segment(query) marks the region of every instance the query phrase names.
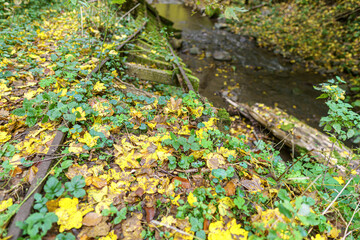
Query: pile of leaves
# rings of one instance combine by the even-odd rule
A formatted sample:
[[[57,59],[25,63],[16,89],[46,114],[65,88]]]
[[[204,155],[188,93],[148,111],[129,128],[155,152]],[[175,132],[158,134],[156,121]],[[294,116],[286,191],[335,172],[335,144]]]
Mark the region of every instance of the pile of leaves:
[[[360,220],[358,198],[360,177],[344,163],[345,170],[340,172],[330,166],[316,162],[304,153],[294,162],[285,162],[273,146],[259,139],[254,128],[238,117],[231,117],[224,109],[217,109],[193,92],[183,93],[181,89],[164,85],[154,85],[128,76],[122,63],[127,59],[114,48],[139,28],[133,18],[122,19],[116,13],[120,5],[112,5],[105,0],[86,5],[66,5],[62,3],[45,6],[40,15],[29,24],[20,21],[0,32],[1,49],[0,76],[0,152],[1,166],[0,233],[3,238],[7,235],[7,225],[22,203],[27,188],[38,171],[37,164],[44,159],[57,129],[67,134],[58,154],[53,156],[54,165],[48,174],[42,192],[36,195],[32,213],[25,221],[16,223],[23,231],[23,239],[41,239],[45,237],[60,239],[287,239],[318,239],[337,238],[343,234],[356,238]],[[86,77],[105,57],[111,58],[99,73]]]

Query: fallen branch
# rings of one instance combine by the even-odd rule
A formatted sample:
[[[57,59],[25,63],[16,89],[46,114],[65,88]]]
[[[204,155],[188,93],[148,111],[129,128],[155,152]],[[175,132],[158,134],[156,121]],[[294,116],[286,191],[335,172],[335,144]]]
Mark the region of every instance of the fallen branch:
[[[122,16],[120,18],[118,21],[119,22],[134,10],[141,4],[139,2],[137,5],[132,8]]]
[[[183,235],[189,236],[196,239],[203,240],[203,239],[188,233],[172,226],[165,224],[155,220],[153,220],[149,223],[152,223],[156,225],[164,226],[165,227],[173,230]]]
[[[330,208],[336,201],[342,193],[353,179],[353,178],[354,177],[350,178],[348,182],[346,184],[341,190],[338,194],[329,205],[323,212],[322,215],[325,215]]]

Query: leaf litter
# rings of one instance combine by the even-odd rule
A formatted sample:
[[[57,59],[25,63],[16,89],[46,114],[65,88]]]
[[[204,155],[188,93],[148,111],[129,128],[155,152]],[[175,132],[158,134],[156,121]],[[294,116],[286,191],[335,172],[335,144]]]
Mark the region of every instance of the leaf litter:
[[[46,154],[58,129],[68,134],[66,140],[56,157],[60,162],[51,171],[42,193],[37,196],[33,212],[24,223],[19,224],[26,238],[83,239],[255,239],[259,237],[270,237],[274,239],[325,239],[338,237],[346,221],[338,222],[336,212],[323,216],[318,203],[328,201],[331,196],[307,189],[317,190],[318,185],[311,186],[309,181],[273,180],[284,172],[284,162],[277,151],[270,144],[258,139],[253,127],[239,117],[219,114],[222,110],[214,108],[210,102],[203,103],[195,92],[184,94],[181,89],[164,85],[157,85],[129,77],[120,63],[126,60],[115,52],[115,46],[138,29],[136,22],[130,18],[119,23],[108,23],[111,28],[109,39],[101,35],[105,26],[96,15],[88,15],[81,19],[76,8],[69,11],[45,10],[42,19],[32,21],[27,31],[10,29],[0,39],[5,45],[1,53],[8,55],[0,61],[0,111],[1,175],[0,214],[1,233],[5,238],[8,219],[24,198],[24,190],[31,182],[37,171],[37,164]],[[109,64],[99,73],[89,79],[84,78],[106,55],[110,58]],[[343,178],[333,178],[332,185],[327,191],[336,192],[344,186]],[[140,90],[138,94],[128,91],[128,85],[118,84],[117,76],[123,81]],[[288,173],[300,177],[307,172],[301,170]],[[43,230],[29,231],[37,224],[43,226]],[[147,91],[155,97],[144,95],[140,91]],[[47,219],[51,220],[51,226],[45,224]],[[313,178],[316,172],[308,175]]]

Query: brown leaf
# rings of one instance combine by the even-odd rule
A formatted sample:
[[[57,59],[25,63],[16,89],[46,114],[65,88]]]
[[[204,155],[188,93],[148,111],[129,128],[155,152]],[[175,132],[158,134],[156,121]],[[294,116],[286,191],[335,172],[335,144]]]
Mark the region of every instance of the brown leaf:
[[[153,221],[154,215],[155,217],[156,209],[154,207],[144,207],[146,214],[146,220],[149,224],[152,219]]]
[[[136,195],[140,197],[142,197],[145,191],[143,191],[145,190],[139,187],[135,192]]]
[[[14,169],[10,171],[10,173],[11,177],[15,177],[17,175],[22,173],[23,172],[21,168],[17,167],[14,168]]]
[[[0,108],[0,120],[7,120],[7,118],[8,118],[10,114],[9,111],[6,110],[2,108],[1,110]]]
[[[208,219],[204,218],[203,230],[205,230],[205,231],[209,229],[210,221]]]
[[[255,177],[251,180],[241,180],[240,183],[243,187],[244,186],[247,190],[252,191],[262,191],[263,189],[262,185],[261,187],[260,179]]]
[[[90,212],[84,216],[83,221],[82,220],[83,225],[88,226],[94,226],[100,223],[102,219],[102,215],[98,214],[95,212]]]
[[[92,185],[96,186],[95,187],[100,189],[106,186],[107,185],[107,181],[104,179],[97,177],[92,177]]]
[[[174,181],[177,180],[181,182],[180,187],[185,188],[183,189],[187,189],[191,188],[191,185],[188,179],[183,178],[179,177],[174,177],[172,180],[172,182],[176,182]]]
[[[59,208],[59,200],[61,199],[57,199],[53,200],[50,200],[46,202],[46,205],[49,212],[53,212],[57,209]]]
[[[236,185],[231,181],[229,181],[224,188],[226,192],[226,195],[229,196],[233,196],[235,193],[236,189]]]
[[[143,214],[141,213],[134,213],[134,215],[132,217],[125,220],[122,225],[122,233],[124,237],[123,240],[130,240],[139,239],[140,235],[143,230],[141,223],[141,219],[143,218]]]
[[[109,233],[110,229],[110,226],[104,221],[105,217],[104,219],[103,217],[103,221],[96,225],[92,227],[84,227],[80,233],[79,233],[78,237],[81,237],[85,235],[90,238],[96,238],[101,236],[105,236]]]
[[[67,173],[65,175],[70,179],[71,179],[77,175],[82,175],[86,180],[86,177],[91,175],[91,173],[89,172],[86,164],[82,165],[75,164],[71,166],[68,169]]]

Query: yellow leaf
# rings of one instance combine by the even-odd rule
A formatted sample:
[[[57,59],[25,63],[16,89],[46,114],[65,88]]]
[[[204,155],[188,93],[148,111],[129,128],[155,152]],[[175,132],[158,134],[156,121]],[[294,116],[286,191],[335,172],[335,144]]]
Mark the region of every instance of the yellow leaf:
[[[171,201],[172,204],[178,206],[180,206],[178,202],[178,201],[180,198],[180,194],[178,195],[172,200]]]
[[[116,240],[118,239],[116,233],[115,235],[114,230],[113,230],[107,234],[107,236],[99,238],[99,240]]]
[[[11,139],[11,135],[8,135],[7,132],[1,131],[0,132],[0,143],[4,143]]]
[[[340,185],[344,183],[345,182],[342,177],[342,176],[338,177],[333,177]]]
[[[226,216],[226,215],[230,217],[233,215],[231,211],[231,208],[235,206],[235,205],[232,200],[232,199],[228,197],[225,197],[221,199],[219,204],[218,206],[219,212],[221,216]]]
[[[72,111],[72,113],[77,112],[80,114],[80,115],[79,119],[78,117],[76,117],[76,121],[84,121],[86,120],[85,116],[86,114],[84,110],[80,107],[76,107],[78,108],[73,108]]]
[[[83,137],[83,138],[78,139],[80,140],[78,141],[87,145],[87,146],[91,148],[92,147],[94,147],[97,143],[98,138],[99,140],[99,136],[92,137],[90,134],[91,133],[86,132]]]
[[[111,72],[111,75],[115,77],[119,76],[118,75],[117,71],[115,70]]]
[[[77,143],[73,142],[71,144],[70,142],[69,148],[69,152],[72,153],[79,154],[83,152],[84,152],[83,146],[85,145],[81,143]]]
[[[7,199],[9,200],[4,200],[0,202],[0,213],[7,209],[9,207],[13,205],[13,199],[11,198]]]
[[[60,227],[59,231],[62,232],[66,230],[69,230],[73,228],[80,228],[82,225],[82,214],[78,209],[77,204],[78,206],[78,199],[76,198],[72,199],[68,198],[61,198],[59,202],[59,208],[55,210],[55,213],[58,217],[58,222],[57,222]]]
[[[338,237],[341,232],[341,230],[337,229],[337,228],[332,226],[332,228],[329,234],[331,238],[335,238],[334,239],[338,238]]]
[[[165,224],[170,226],[176,222],[176,218],[175,220],[174,217],[170,215],[166,217],[164,216],[161,221],[162,224]]]
[[[319,234],[318,233],[315,237],[311,237],[311,240],[326,240],[326,237],[324,237]]]
[[[187,198],[187,200],[190,205],[190,206],[195,207],[194,203],[197,202],[197,198],[193,195],[193,192],[190,192]]]

